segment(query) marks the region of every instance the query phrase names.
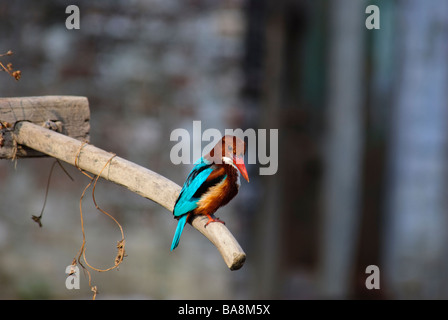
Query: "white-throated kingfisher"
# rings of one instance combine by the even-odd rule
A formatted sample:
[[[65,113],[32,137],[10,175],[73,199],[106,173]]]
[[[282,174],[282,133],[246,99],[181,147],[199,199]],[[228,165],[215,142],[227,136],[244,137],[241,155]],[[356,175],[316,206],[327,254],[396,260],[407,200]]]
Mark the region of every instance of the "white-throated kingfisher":
[[[177,247],[183,230],[185,225],[192,215],[204,215],[208,216],[208,220],[205,226],[212,222],[224,222],[212,216],[220,207],[225,205],[237,195],[240,184],[240,173],[249,182],[247,171],[244,162],[244,155],[246,151],[246,147],[244,141],[235,136],[226,135],[219,141],[209,153],[195,162],[195,165],[189,174],[176,201],[173,213],[175,218],[179,220],[174,236],[171,247],[171,251]]]

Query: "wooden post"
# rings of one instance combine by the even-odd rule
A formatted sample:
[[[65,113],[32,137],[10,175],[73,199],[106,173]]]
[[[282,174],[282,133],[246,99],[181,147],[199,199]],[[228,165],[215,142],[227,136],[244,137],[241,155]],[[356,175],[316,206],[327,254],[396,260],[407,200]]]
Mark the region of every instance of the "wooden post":
[[[25,121],[26,112],[21,121],[7,121],[12,124],[8,131],[16,144],[26,146],[43,154],[56,158],[94,174],[98,175],[110,159],[110,162],[102,172],[101,177],[117,184],[124,186],[133,192],[138,194],[159,204],[172,212],[176,200],[181,188],[179,185],[154,172],[94,146],[29,121]],[[229,269],[236,270],[242,267],[245,261],[245,253],[228,229],[223,224],[217,223],[209,224],[205,229],[206,217],[197,217],[190,223],[217,247]],[[34,97],[32,101],[26,98],[22,100],[33,103],[38,101],[43,109],[50,109],[56,105],[51,103],[45,108],[45,101],[59,101],[61,105],[75,105],[73,101],[78,100],[78,109],[81,104],[88,104],[87,99],[78,97]],[[0,121],[4,121],[2,112],[5,106],[22,105],[21,98],[0,99]],[[76,130],[68,131],[66,123],[72,120],[61,116],[52,120],[61,121],[62,130],[75,135]],[[85,125],[86,113],[82,116],[75,112],[69,115],[76,114],[75,118],[84,119],[84,129],[89,127]],[[8,114],[13,114],[19,119],[20,109],[12,109]],[[46,118],[39,115],[41,121]],[[82,103],[78,99],[85,99]],[[24,156],[29,155],[25,152]]]
[[[7,158],[45,156],[45,155],[32,149],[17,144],[12,137],[13,129],[17,123],[25,121],[56,130],[65,135],[80,140],[89,141],[90,119],[90,114],[88,101],[86,97],[68,96],[45,96],[39,97],[0,98],[0,138],[3,142],[0,146],[0,159]]]

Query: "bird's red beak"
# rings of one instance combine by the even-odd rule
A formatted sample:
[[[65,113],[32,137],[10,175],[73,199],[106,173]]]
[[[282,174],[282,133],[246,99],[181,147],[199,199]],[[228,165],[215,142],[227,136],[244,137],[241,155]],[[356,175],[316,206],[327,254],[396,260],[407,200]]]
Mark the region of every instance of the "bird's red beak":
[[[247,171],[244,163],[244,159],[241,157],[235,157],[234,155],[233,160],[233,161],[236,166],[244,178],[249,182],[249,179]]]

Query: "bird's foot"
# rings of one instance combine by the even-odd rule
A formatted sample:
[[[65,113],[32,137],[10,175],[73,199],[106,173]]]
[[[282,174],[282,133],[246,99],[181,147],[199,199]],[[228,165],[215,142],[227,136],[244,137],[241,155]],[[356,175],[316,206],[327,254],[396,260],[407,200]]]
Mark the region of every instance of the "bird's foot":
[[[212,222],[219,222],[223,224],[224,224],[226,223],[218,218],[210,216],[212,215],[207,215],[208,219],[208,220],[204,227],[208,227],[206,226]]]

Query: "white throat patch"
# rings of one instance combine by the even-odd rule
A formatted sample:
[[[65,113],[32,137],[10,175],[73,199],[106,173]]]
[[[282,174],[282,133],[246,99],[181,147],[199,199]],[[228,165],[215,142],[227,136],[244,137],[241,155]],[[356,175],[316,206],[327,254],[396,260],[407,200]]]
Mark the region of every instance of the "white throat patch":
[[[231,166],[236,169],[237,175],[237,179],[236,184],[237,182],[237,187],[239,188],[241,183],[240,182],[240,173],[238,169],[234,163],[233,164],[233,160],[228,157],[222,157],[223,164],[224,163],[229,165],[233,165]]]
[[[228,157],[222,157],[223,164],[224,163],[230,165],[231,165],[236,169],[238,170],[234,163],[233,164],[233,160]]]

